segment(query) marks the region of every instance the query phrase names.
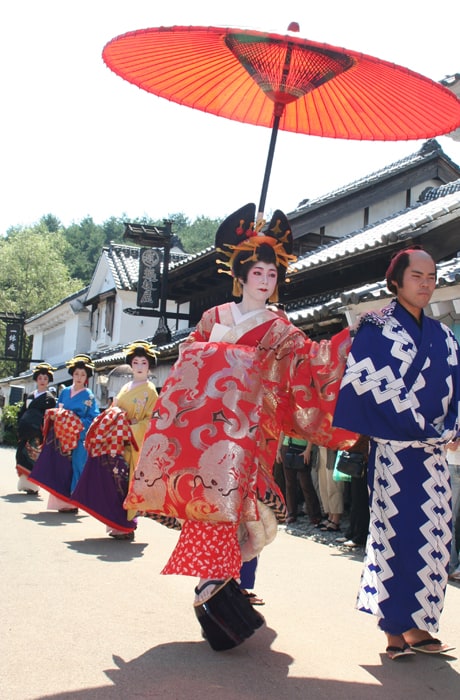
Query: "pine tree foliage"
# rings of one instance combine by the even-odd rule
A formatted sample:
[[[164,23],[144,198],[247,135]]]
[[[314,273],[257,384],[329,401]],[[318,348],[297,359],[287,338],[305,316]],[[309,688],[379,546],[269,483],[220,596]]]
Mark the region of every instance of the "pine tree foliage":
[[[104,246],[108,246],[112,242],[133,245],[124,238],[125,224],[129,222],[163,227],[165,219],[153,220],[146,217],[130,219],[124,216],[111,218],[98,225],[90,216],[65,228],[55,215],[48,213],[32,226],[12,226],[0,240],[0,313],[25,314],[26,319],[44,311],[68,296],[89,284]],[[200,216],[192,222],[182,211],[168,215],[167,219],[172,221],[172,231],[179,239],[185,252],[196,253],[213,245],[216,232],[221,220]],[[15,369],[15,363],[0,360],[0,377],[11,376]],[[0,357],[4,354],[6,325],[0,321]],[[25,356],[30,358],[32,338],[25,338]]]

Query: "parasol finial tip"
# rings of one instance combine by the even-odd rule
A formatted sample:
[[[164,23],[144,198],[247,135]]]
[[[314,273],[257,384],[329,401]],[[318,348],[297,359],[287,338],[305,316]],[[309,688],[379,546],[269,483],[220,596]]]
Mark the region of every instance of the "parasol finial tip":
[[[289,26],[288,27],[288,31],[297,32],[301,31],[300,30],[300,28],[299,23],[295,22],[290,22]]]

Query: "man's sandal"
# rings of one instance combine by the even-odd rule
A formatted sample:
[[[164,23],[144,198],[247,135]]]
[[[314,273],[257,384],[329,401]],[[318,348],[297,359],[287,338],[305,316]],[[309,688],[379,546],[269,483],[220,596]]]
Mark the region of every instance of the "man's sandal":
[[[446,643],[442,643],[439,639],[431,638],[432,637],[410,644],[410,648],[415,651],[427,654],[438,654],[445,653],[451,651],[456,648]],[[437,647],[434,649],[427,649],[426,647],[431,645]]]
[[[410,648],[409,644],[405,644],[402,647],[398,646],[387,646],[386,651],[387,655],[390,660],[395,660],[399,658],[408,656],[415,655],[415,651]]]

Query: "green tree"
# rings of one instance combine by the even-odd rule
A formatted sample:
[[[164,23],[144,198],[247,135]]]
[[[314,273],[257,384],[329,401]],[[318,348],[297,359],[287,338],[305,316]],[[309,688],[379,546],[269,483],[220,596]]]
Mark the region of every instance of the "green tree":
[[[147,224],[162,227],[164,223],[164,219],[155,220],[144,217],[134,219],[122,216],[118,218],[112,217],[101,224],[96,224],[91,217],[87,217],[80,222],[63,229],[63,234],[69,245],[64,258],[72,277],[80,278],[86,285],[90,282],[103,248],[112,242],[133,245],[124,239],[125,223]],[[165,217],[173,222],[172,231],[178,235],[185,251],[189,253],[196,253],[213,244],[216,231],[221,220],[201,216],[192,222],[184,213],[180,212]],[[47,215],[41,221],[51,227],[55,218],[51,215]]]
[[[71,279],[64,258],[68,245],[60,231],[50,231],[42,219],[41,222],[30,228],[20,228],[9,229],[6,239],[0,239],[0,312],[18,314],[24,312],[26,319],[52,306],[70,294],[85,286],[80,279]],[[0,376],[7,376],[15,370],[15,363],[0,361]],[[5,345],[5,324],[0,322],[0,356]],[[26,352],[30,353],[30,339],[26,339]]]
[[[172,229],[179,237],[186,252],[191,253],[198,253],[214,243],[215,235],[218,227],[223,219],[210,219],[209,217],[199,216],[192,223],[182,212],[168,216],[173,222]]]
[[[104,244],[109,245],[111,241],[118,243],[123,243],[125,242],[123,238],[124,234],[125,226],[125,220],[120,218],[112,217],[111,218],[103,222],[102,227],[104,235]]]
[[[105,243],[103,227],[96,224],[91,217],[87,217],[79,223],[75,223],[64,230],[64,235],[66,240],[69,245],[64,254],[64,260],[69,270],[71,277],[81,279],[86,284],[91,280],[96,264],[101,254],[102,248]]]
[[[128,221],[128,217],[112,217],[101,224],[96,224],[91,217],[87,217],[79,223],[74,223],[68,227],[63,229],[63,234],[69,245],[64,258],[72,277],[80,278],[85,284],[89,284],[104,246],[108,246],[112,242],[126,245],[124,238],[125,225]],[[153,220],[144,219],[129,219],[132,223],[154,224]]]
[[[3,442],[5,445],[16,446],[18,441],[17,426],[17,417],[22,404],[22,401],[15,404],[6,406],[2,410],[2,421],[4,429]]]
[[[40,218],[40,224],[46,227],[49,232],[55,232],[62,231],[62,225],[59,219],[50,213]]]

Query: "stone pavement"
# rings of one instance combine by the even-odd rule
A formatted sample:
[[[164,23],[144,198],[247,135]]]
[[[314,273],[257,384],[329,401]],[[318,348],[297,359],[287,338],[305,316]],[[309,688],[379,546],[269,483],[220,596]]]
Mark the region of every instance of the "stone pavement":
[[[460,689],[460,585],[449,583],[440,636],[458,647],[456,652],[444,657],[421,655],[391,663],[384,653],[385,641],[373,618],[353,609],[361,570],[362,550],[348,552],[335,543],[335,535],[318,535],[300,519],[293,528],[280,528],[277,538],[261,555],[256,590],[267,602],[262,611],[267,624],[243,645],[231,651],[215,653],[202,638],[192,608],[194,581],[186,577],[160,576],[160,571],[174,545],[178,534],[148,520],[141,520],[135,542],[116,541],[106,536],[104,526],[86,514],[68,515],[46,511],[46,494],[34,498],[17,492],[13,449],[0,447],[0,700],[142,700],[146,699],[181,700],[401,700],[410,697],[458,700]]]

